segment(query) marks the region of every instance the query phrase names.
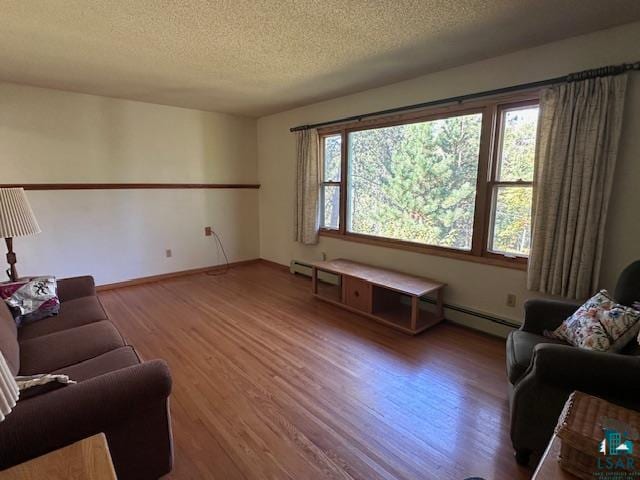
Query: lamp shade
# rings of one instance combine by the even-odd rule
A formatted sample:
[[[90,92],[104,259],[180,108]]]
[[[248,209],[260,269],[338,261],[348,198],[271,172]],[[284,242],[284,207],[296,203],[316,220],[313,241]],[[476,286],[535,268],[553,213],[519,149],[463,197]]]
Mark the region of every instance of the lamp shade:
[[[17,383],[10,370],[1,351],[0,354],[0,422],[2,422],[15,406],[19,395],[19,389]]]
[[[40,233],[41,230],[34,215],[23,188],[0,188],[0,238],[8,238]]]

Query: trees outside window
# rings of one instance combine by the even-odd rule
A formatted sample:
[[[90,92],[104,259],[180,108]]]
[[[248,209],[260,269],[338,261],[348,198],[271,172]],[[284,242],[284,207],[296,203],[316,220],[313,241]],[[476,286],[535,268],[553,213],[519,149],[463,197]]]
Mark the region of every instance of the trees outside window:
[[[527,105],[501,109],[500,114],[499,144],[495,172],[492,181],[492,206],[493,210],[489,248],[491,252],[512,255],[528,256],[530,250],[532,190],[537,124],[539,110],[537,105]]]
[[[336,230],[339,228],[340,212],[341,160],[341,155],[342,139],[341,135],[330,135],[321,138],[323,155],[323,165],[322,182],[320,190],[321,220],[321,224],[323,228]]]
[[[476,113],[423,122],[349,133],[348,218],[347,231],[358,233],[465,250],[471,250],[475,202],[482,114]]]
[[[342,235],[347,239],[358,237],[393,241],[397,245],[421,246],[433,253],[451,251],[474,256],[512,258],[520,262],[528,256],[530,245],[532,187],[538,111],[537,100],[514,103],[487,102],[483,105],[450,110],[445,113],[413,115],[406,121],[397,118],[343,126],[320,132],[323,163],[323,181],[321,187],[321,223],[324,232]]]

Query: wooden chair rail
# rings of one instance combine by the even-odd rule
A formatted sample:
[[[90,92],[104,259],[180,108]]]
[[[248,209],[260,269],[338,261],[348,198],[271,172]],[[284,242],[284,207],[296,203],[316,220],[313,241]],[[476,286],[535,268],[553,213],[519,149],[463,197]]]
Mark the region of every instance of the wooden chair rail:
[[[33,183],[31,184],[0,184],[0,188],[18,188],[22,187],[26,190],[102,190],[125,189],[256,189],[260,188],[260,184],[246,184],[242,183],[232,184],[204,183]]]

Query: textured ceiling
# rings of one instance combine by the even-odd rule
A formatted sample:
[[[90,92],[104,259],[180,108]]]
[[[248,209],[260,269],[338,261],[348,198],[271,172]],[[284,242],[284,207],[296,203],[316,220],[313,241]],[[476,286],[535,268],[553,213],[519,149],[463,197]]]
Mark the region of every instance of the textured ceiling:
[[[398,81],[429,72],[640,19],[640,0],[282,0],[221,0],[0,0],[0,80],[156,103],[258,116]]]

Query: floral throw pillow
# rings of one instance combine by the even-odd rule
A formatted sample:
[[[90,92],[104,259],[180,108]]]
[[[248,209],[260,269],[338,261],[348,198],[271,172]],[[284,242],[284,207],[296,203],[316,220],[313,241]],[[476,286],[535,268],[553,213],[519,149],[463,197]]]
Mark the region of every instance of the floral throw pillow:
[[[604,304],[609,308],[604,308],[601,312],[600,320],[612,340],[612,351],[618,351],[625,347],[638,333],[640,329],[640,312],[634,303],[634,307],[629,307],[616,303],[605,289],[599,293],[608,298],[609,302]]]
[[[585,312],[581,312],[584,306],[568,318],[554,331],[545,331],[544,335],[549,337],[563,340],[570,344],[578,347],[592,350],[605,351],[611,347],[611,342],[604,328],[595,315]]]
[[[60,308],[60,303],[57,294],[57,285],[55,277],[49,276],[44,276],[22,281],[0,284],[0,296],[6,303],[10,309],[18,326],[37,320],[57,314]]]
[[[573,315],[568,318],[554,332],[544,332],[547,336],[564,340],[575,346],[588,349],[602,351],[619,351],[637,334],[640,327],[640,311],[616,303],[606,290],[602,290],[582,305]]]

